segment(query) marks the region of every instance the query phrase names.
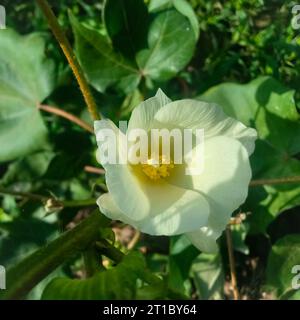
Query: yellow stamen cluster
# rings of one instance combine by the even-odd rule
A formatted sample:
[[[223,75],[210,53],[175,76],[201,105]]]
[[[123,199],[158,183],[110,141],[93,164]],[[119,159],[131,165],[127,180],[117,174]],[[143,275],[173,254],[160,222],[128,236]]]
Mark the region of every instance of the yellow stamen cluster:
[[[163,157],[159,157],[159,163],[158,163],[153,159],[148,159],[146,164],[142,164],[142,170],[150,179],[155,180],[159,180],[159,179],[168,177],[170,175],[170,171],[174,168],[174,165],[172,161],[167,162]]]

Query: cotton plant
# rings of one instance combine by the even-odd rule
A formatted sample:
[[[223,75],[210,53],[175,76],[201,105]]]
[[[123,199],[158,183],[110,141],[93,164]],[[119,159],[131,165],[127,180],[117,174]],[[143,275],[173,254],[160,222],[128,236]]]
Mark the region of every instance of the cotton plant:
[[[111,219],[118,220],[131,225],[142,232],[158,236],[163,235],[168,236],[185,234],[198,249],[204,252],[216,252],[218,247],[216,241],[220,236],[228,223],[232,214],[246,200],[251,174],[249,156],[253,153],[257,136],[256,130],[245,126],[240,122],[226,115],[220,106],[202,101],[189,99],[172,101],[159,89],[155,96],[144,101],[134,109],[128,124],[127,132],[123,132],[111,121],[107,119],[93,122],[99,150],[98,159],[106,171],[106,181],[108,192],[100,196],[97,201],[101,212]],[[193,132],[202,129],[204,134],[203,169],[198,174],[189,175],[185,174],[199,159],[195,158],[181,164],[176,164],[172,158],[168,163],[164,161],[165,156],[159,148],[158,162],[151,158],[152,153],[148,153],[147,158],[141,163],[111,163],[104,161],[103,150],[109,146],[103,137],[103,130],[110,130],[116,134],[119,155],[121,159],[129,133],[139,128],[149,133],[151,129],[166,129],[171,130],[175,128],[189,129]],[[196,149],[199,145],[195,144],[192,148]]]

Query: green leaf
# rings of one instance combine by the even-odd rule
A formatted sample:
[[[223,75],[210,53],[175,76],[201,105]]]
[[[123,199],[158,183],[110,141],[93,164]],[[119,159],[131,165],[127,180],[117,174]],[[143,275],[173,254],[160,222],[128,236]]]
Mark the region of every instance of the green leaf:
[[[57,229],[55,225],[37,218],[30,217],[28,218],[18,217],[10,221],[0,221],[0,262],[7,267],[17,263],[41,246],[44,245],[54,236]]]
[[[234,248],[235,250],[247,255],[249,254],[249,249],[247,245],[245,244],[245,240],[249,229],[249,225],[245,223],[241,223],[239,224],[235,224],[231,226],[232,239]]]
[[[293,282],[299,285],[300,281],[296,279],[297,273],[293,272],[293,268],[297,265],[300,266],[300,235],[298,234],[286,236],[278,240],[272,247],[268,260],[266,274],[267,279],[266,281],[266,285],[274,290],[275,295],[282,298],[290,299],[298,297],[299,299],[299,290],[295,290],[293,287]],[[299,275],[299,269],[298,271],[298,277]]]
[[[215,255],[201,253],[195,260],[192,266],[191,270],[191,274],[194,280],[198,295],[199,299],[206,300],[210,300],[223,299],[224,288],[225,278],[221,261],[221,258],[219,254]]]
[[[127,59],[119,53],[115,52],[113,48],[106,38],[96,30],[89,28],[78,22],[78,20],[70,13],[70,19],[75,37],[75,46],[77,55],[82,67],[84,70],[89,81],[98,91],[103,92],[110,86],[115,86],[126,93],[133,91],[137,86],[140,80],[141,76],[135,64]]]
[[[168,287],[168,283],[164,280],[159,283],[160,284],[155,284],[143,287],[138,289],[136,298],[139,300],[163,300],[167,298]]]
[[[193,32],[191,32],[191,25],[188,19],[177,11],[173,9],[171,9],[158,14],[151,23],[148,35],[148,44],[149,48],[143,50],[138,53],[136,59],[142,74],[154,80],[160,81],[167,80],[177,74],[182,69],[183,69],[193,56],[196,42]]]
[[[279,297],[280,300],[300,300],[300,291],[299,289],[297,290],[291,289],[289,290]]]
[[[54,279],[58,277],[62,277],[65,276],[65,272],[63,271],[63,267],[59,267],[40,282],[30,291],[26,298],[28,300],[41,300],[42,295],[44,290],[49,283]]]
[[[186,6],[179,2],[176,6],[180,8],[179,12],[174,8],[170,10],[165,10],[151,16],[146,12],[144,3],[140,0],[121,1],[121,0],[113,1],[108,0],[103,14],[108,34],[113,42],[111,44],[106,37],[96,30],[79,23],[74,16],[70,14],[70,18],[75,38],[75,44],[77,55],[90,83],[99,91],[103,92],[111,86],[127,94],[135,90],[142,78],[146,77],[146,83],[150,83],[152,80],[161,81],[170,79],[186,66],[192,57],[197,40],[192,29],[195,24],[195,20],[191,25],[190,12]],[[151,17],[151,25],[147,24]]]
[[[300,176],[300,163],[296,156],[300,151],[300,124],[299,117],[294,100],[294,92],[285,87],[276,80],[269,77],[261,77],[245,85],[230,83],[221,84],[210,89],[202,95],[201,99],[208,101],[217,103],[223,107],[225,113],[239,120],[245,124],[257,128],[259,139],[256,143],[256,148],[254,153],[251,158],[251,162],[254,179],[266,179],[296,176]],[[249,196],[245,205],[243,206],[244,210],[252,212],[249,218],[251,225],[250,231],[253,233],[265,232],[268,225],[279,213],[287,209],[300,204],[300,188],[299,184],[287,184],[283,185],[269,186],[251,188],[249,191]]]
[[[288,184],[250,188],[247,201],[243,207],[246,210],[251,212],[248,219],[251,225],[250,233],[264,233],[269,224],[282,212],[300,204],[300,187],[298,183],[286,183]],[[285,155],[271,147],[263,141],[259,141],[256,145],[256,150],[251,160],[254,176],[255,179],[274,178],[298,176],[300,175],[300,161],[296,158]]]
[[[1,180],[1,184],[8,185],[19,183],[30,182],[34,180],[39,178],[45,174],[51,161],[55,155],[53,152],[47,151],[43,151],[45,152],[40,152],[29,155],[10,164],[5,174]]]
[[[169,260],[169,272],[168,279],[169,287],[174,290],[180,292],[184,292],[188,290],[189,283],[187,283],[189,276],[190,269],[194,260],[199,254],[199,250],[194,247],[185,235],[181,236],[171,237],[171,246]]]
[[[179,300],[186,300],[188,296],[186,296],[180,292],[176,291],[171,288],[168,287],[168,281],[167,277],[164,277],[164,278],[156,283],[145,286],[138,288],[137,292],[136,299],[143,300],[164,300],[168,299]]]
[[[49,60],[45,61],[44,56],[44,42],[40,35],[34,34],[26,36],[21,36],[11,30],[1,30],[0,45],[0,143],[1,147],[0,154],[0,161],[6,161],[11,160],[37,150],[44,149],[47,141],[47,130],[37,107],[51,92],[53,88],[53,63]]]
[[[199,36],[199,31],[200,29],[197,17],[192,7],[187,1],[183,0],[173,0],[173,4],[176,9],[176,10],[189,19],[191,25],[194,32],[195,39],[197,40]]]
[[[192,7],[188,1],[184,0],[151,0],[150,4],[149,5],[149,11],[152,12],[170,7],[170,5],[173,5],[176,10],[188,18],[193,29],[196,40],[198,39],[199,35],[200,28],[197,17]]]
[[[12,266],[7,272],[7,290],[3,291],[0,291],[0,299],[18,299],[22,298],[37,284],[56,269],[60,265],[68,259],[82,251],[93,241],[98,237],[100,228],[107,226],[108,220],[96,210],[91,215],[72,229],[66,232],[55,240],[49,243],[45,246],[34,252],[17,264]],[[28,229],[24,229],[24,233],[28,233]]]
[[[114,47],[128,57],[134,59],[135,54],[141,49],[146,46],[146,35],[148,31],[148,25],[149,17],[146,5],[143,0],[108,0],[105,2],[104,13],[104,19],[107,32],[112,41]]]
[[[113,299],[133,299],[136,297],[137,283],[138,278],[143,280],[144,271],[146,267],[143,257],[139,252],[131,252],[123,258],[123,260],[115,267],[106,271],[100,272],[96,274],[92,277],[84,280],[75,280],[64,278],[57,278],[50,282],[43,292],[42,300],[90,300]]]
[[[0,223],[7,222],[8,222],[12,221],[12,217],[10,217],[1,207],[0,209]]]
[[[217,103],[224,108],[225,113],[241,121],[246,125],[254,127],[258,130],[259,138],[265,140],[275,148],[290,155],[297,154],[300,150],[299,138],[300,136],[300,123],[294,99],[294,91],[285,87],[276,80],[269,77],[261,77],[245,85],[230,83],[226,83],[213,87],[206,92],[200,97],[206,101]]]
[[[143,101],[143,97],[140,91],[138,90],[136,90],[131,93],[132,94],[127,95],[122,104],[120,110],[120,117],[125,117],[129,116],[133,109]]]

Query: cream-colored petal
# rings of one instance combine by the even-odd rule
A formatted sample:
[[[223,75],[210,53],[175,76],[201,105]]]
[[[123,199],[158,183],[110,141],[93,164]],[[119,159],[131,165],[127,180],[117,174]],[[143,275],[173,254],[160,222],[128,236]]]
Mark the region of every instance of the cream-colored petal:
[[[218,247],[216,243],[216,239],[219,238],[220,234],[219,232],[216,232],[211,229],[207,227],[203,227],[203,228],[193,232],[186,233],[186,235],[195,247],[197,247],[200,251],[208,253],[214,253],[218,251]]]
[[[147,218],[139,222],[139,228],[142,232],[154,235],[170,235],[181,234],[190,231],[196,230],[207,224],[210,210],[209,205],[204,196],[195,191],[182,189],[165,183],[149,185],[144,185],[144,192],[148,195],[151,202],[151,215]]]
[[[163,92],[160,88],[158,90],[155,96],[148,99],[141,103],[133,110],[128,126],[128,132],[133,129],[143,129],[147,131],[152,128],[155,114],[159,111],[158,110],[171,101]]]
[[[239,140],[247,150],[249,155],[254,151],[254,143],[257,137],[257,133],[255,129],[247,127],[240,122],[227,116],[223,111],[221,107],[215,104],[196,100],[184,99],[185,100],[174,101],[166,105],[157,112],[155,116],[156,120],[161,123],[161,127],[173,127],[189,128],[194,130],[199,129],[204,129],[204,136],[207,138],[219,135],[224,135]]]
[[[109,218],[113,220],[118,220],[131,225],[137,228],[138,224],[138,222],[130,219],[129,217],[124,214],[116,204],[112,198],[111,194],[107,193],[104,193],[106,194],[102,194],[97,200],[97,203],[101,212]]]
[[[143,232],[153,235],[171,235],[180,234],[198,229],[206,225],[209,213],[209,206],[205,198],[196,192],[189,190],[184,190],[170,185],[170,190],[167,190],[167,201],[164,204],[162,199],[157,199],[160,191],[166,191],[161,188],[157,190],[152,190],[155,194],[151,195],[153,203],[151,215],[142,220],[133,220],[117,206],[110,194],[104,194],[100,196],[97,202],[101,211],[108,217],[114,220],[118,220],[129,224]],[[170,202],[171,199],[173,203]]]
[[[218,136],[205,141],[204,148],[204,170],[200,175],[188,176],[183,174],[186,167],[182,166],[178,168],[181,172],[170,177],[169,182],[180,187],[198,191],[205,195],[210,205],[211,210],[208,222],[208,226],[217,232],[223,231],[228,222],[233,211],[239,207],[246,199],[248,192],[248,187],[251,177],[251,169],[247,152],[241,143],[234,139],[223,136]],[[176,178],[181,176],[181,180]]]
[[[102,194],[97,200],[97,205],[98,205],[101,212],[109,218],[113,220],[122,220],[123,216],[123,214],[122,212],[117,206],[109,193],[104,193],[106,194]]]
[[[140,187],[138,179],[133,173],[131,167],[127,164],[115,164],[105,163],[101,162],[106,172],[106,182],[108,190],[117,206],[127,213],[130,219],[137,220],[143,219],[149,214],[150,208],[150,204],[149,200]],[[117,146],[123,156],[126,151],[125,148],[125,135],[109,120],[101,120],[99,121],[95,121],[95,127],[96,139],[102,129],[111,129],[115,132],[117,139]],[[98,145],[100,149],[103,142],[97,139]]]

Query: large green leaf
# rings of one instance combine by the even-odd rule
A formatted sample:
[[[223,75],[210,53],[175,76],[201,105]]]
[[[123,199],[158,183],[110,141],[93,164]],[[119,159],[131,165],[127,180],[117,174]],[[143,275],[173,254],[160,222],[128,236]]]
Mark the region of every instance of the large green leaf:
[[[16,161],[10,164],[6,172],[0,181],[2,185],[27,184],[30,182],[35,181],[45,174],[51,161],[55,155],[55,153],[48,151],[40,152],[31,154]],[[28,191],[23,189],[22,189],[24,191]]]
[[[299,291],[292,287],[294,282],[299,286],[299,269],[295,270],[295,266],[300,266],[300,235],[298,234],[296,235],[289,235],[284,237],[277,241],[272,247],[271,253],[269,255],[266,273],[267,279],[267,286],[273,289],[276,296],[282,296],[283,299],[295,299],[300,298]],[[297,271],[298,273],[298,281],[297,278]]]
[[[225,83],[214,87],[208,90],[202,97],[205,100],[217,103],[221,105],[226,113],[244,123],[245,125],[254,126],[258,131],[260,138],[265,140],[275,148],[291,155],[300,152],[300,146],[299,142],[300,132],[299,114],[297,112],[294,97],[294,91],[285,87],[276,80],[269,77],[261,77],[245,85],[230,83]]]
[[[138,51],[146,46],[146,35],[148,31],[148,25],[149,17],[146,6],[143,0],[108,0],[105,2],[104,13],[104,19],[106,28],[115,48],[121,51],[124,55],[132,58],[133,60],[135,55]]]
[[[300,204],[300,187],[298,183],[288,184],[250,188],[247,201],[244,206],[245,210],[250,211],[249,221],[251,222],[251,227],[250,231],[253,233],[265,232],[268,225],[282,212],[288,209],[296,206]],[[287,155],[270,147],[265,141],[259,141],[256,145],[256,150],[251,160],[254,176],[255,179],[274,178],[298,176],[300,175],[300,161],[296,158]]]
[[[180,236],[176,236],[171,238],[170,250],[169,261],[169,270],[168,279],[169,287],[176,291],[185,292],[189,290],[188,285],[189,287],[189,275],[190,269],[194,260],[199,254],[199,250],[191,244],[188,238],[184,235]]]
[[[256,144],[256,148],[254,153],[251,158],[254,179],[263,179],[296,176],[300,176],[300,163],[296,156],[300,151],[300,125],[299,118],[293,96],[294,92],[286,88],[277,81],[269,77],[261,77],[245,85],[230,83],[221,84],[208,90],[201,98],[205,100],[220,104],[228,115],[237,119],[249,126],[255,127],[258,131],[259,139]],[[251,221],[251,232],[265,232],[268,225],[278,214],[286,209],[300,204],[300,188],[299,184],[285,184],[287,185],[261,187],[250,189],[247,203],[244,206],[245,210],[253,212],[248,219]]]
[[[11,221],[0,222],[0,262],[7,267],[12,265],[26,257],[32,252],[41,246],[46,244],[49,240],[53,238],[56,233],[57,229],[56,225],[33,217],[28,218],[18,217]]]
[[[191,270],[191,274],[194,280],[198,295],[200,299],[205,300],[212,300],[223,299],[224,291],[225,276],[223,270],[220,254],[214,255],[201,253],[195,260],[192,266]]]
[[[34,34],[26,36],[21,36],[10,29],[1,30],[0,45],[0,143],[1,147],[0,152],[0,161],[8,161],[36,150],[42,149],[45,145],[47,140],[47,131],[37,107],[38,103],[42,102],[51,92],[53,88],[53,65],[51,61],[44,61],[44,42],[40,35]]]
[[[137,252],[132,252],[125,256],[121,263],[109,270],[95,274],[93,277],[83,280],[73,280],[66,278],[57,278],[50,282],[43,293],[42,298],[46,300],[58,300],[62,299],[71,300],[90,300],[113,299],[132,299],[136,297],[137,283],[138,278],[143,280],[144,271],[146,266],[143,258],[141,254]]]
[[[181,1],[176,1],[176,5],[167,7],[167,9],[152,14],[148,13],[142,0],[133,0],[125,1],[121,0],[113,1],[107,0],[104,12],[104,18],[108,35],[111,41],[97,30],[86,26],[78,22],[72,14],[70,18],[75,36],[75,44],[77,55],[90,83],[100,92],[104,92],[107,88],[112,86],[126,93],[134,91],[139,84],[142,77],[146,78],[147,82],[168,80],[185,67],[192,57],[197,40],[195,33],[195,20],[191,18],[192,9]]]
[[[127,59],[119,53],[115,52],[107,38],[94,29],[89,28],[78,22],[76,18],[70,14],[70,18],[75,38],[76,53],[89,81],[98,91],[103,92],[109,87],[114,85],[121,90],[125,92],[133,91],[139,83],[141,76],[135,64]]]
[[[162,81],[170,78],[178,73],[181,69],[185,67],[192,57],[196,43],[194,34],[193,34],[191,25],[188,19],[177,11],[173,9],[160,12],[151,23],[148,35],[148,44],[149,48],[141,51],[137,54],[137,62],[141,70],[142,74],[154,80]]]
[[[167,8],[171,5],[173,5],[176,10],[189,19],[191,25],[196,39],[198,39],[199,35],[200,27],[199,25],[197,16],[189,2],[185,0],[151,0],[149,6],[149,12],[153,12]]]

